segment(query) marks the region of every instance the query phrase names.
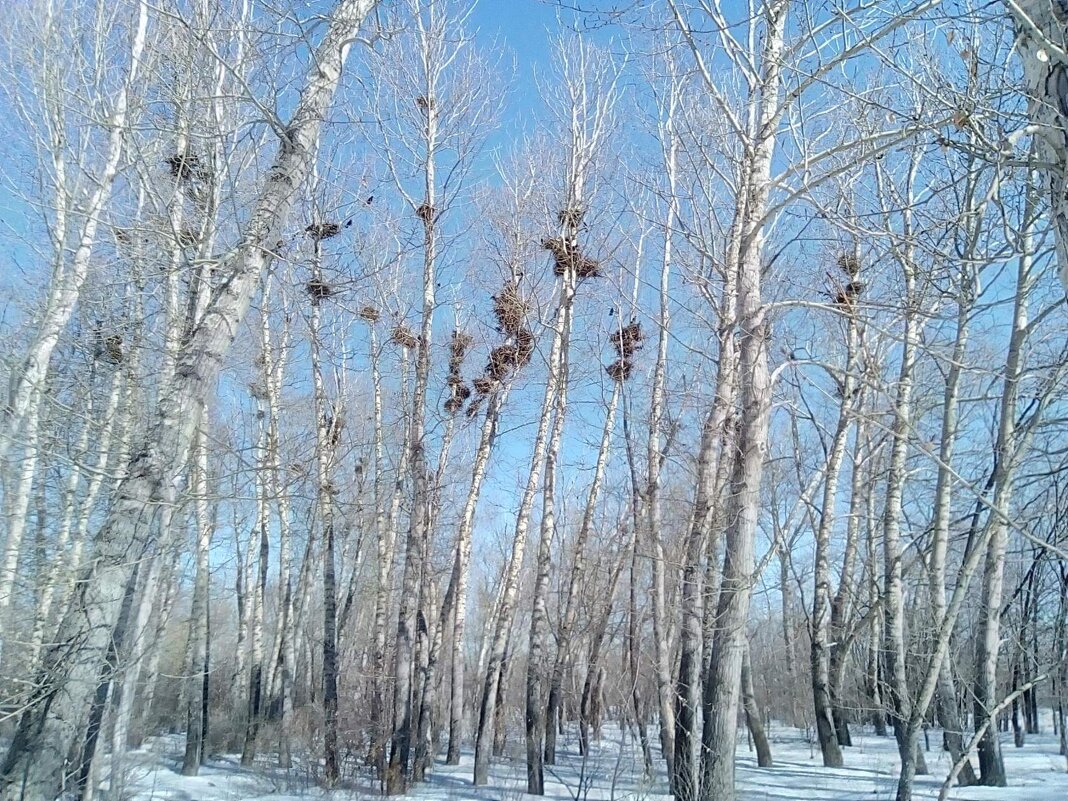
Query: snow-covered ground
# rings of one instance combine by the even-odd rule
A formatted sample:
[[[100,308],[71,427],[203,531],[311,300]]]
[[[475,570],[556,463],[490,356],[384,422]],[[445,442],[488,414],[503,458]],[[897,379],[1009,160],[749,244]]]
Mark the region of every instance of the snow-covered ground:
[[[743,738],[737,750],[739,801],[875,801],[894,798],[898,760],[893,739],[857,731],[852,748],[844,749],[847,767],[833,771],[822,767],[818,750],[799,730],[779,727],[771,730],[775,768],[759,769]],[[318,790],[307,767],[283,771],[265,762],[253,770],[240,767],[237,756],[212,759],[195,778],[180,776],[181,740],[159,737],[127,758],[128,792],[122,795],[130,801],[235,801],[307,799],[347,801],[377,796],[377,789],[369,782],[349,782],[329,795]],[[570,748],[561,749],[558,765],[547,767],[545,798],[555,801],[662,801],[669,799],[663,774],[648,780],[641,775],[641,757],[630,737],[621,737],[619,728],[607,728],[585,761]],[[957,801],[1068,801],[1068,776],[1065,758],[1058,754],[1057,740],[1050,733],[1029,737],[1025,748],[1015,749],[1010,736],[1003,742],[1010,787],[1006,788],[955,788],[949,797]],[[471,784],[472,756],[467,753],[460,767],[437,765],[431,777],[407,796],[412,801],[526,801],[524,764],[518,753],[495,763],[489,786],[475,789]],[[931,732],[932,750],[926,754],[931,775],[916,778],[915,799],[934,799],[950,766],[948,756],[934,747],[942,741],[939,733]]]

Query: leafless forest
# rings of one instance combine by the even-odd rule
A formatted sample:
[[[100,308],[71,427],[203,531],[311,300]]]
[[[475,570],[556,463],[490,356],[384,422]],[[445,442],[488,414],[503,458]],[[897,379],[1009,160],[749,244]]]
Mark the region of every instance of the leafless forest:
[[[508,4],[459,0],[14,0],[4,4],[0,52],[0,368],[6,388],[0,419],[0,800],[130,799],[128,754],[161,736],[182,742],[187,777],[218,754],[240,754],[241,765],[301,769],[322,789],[409,795],[445,765],[470,765],[460,797],[473,797],[503,759],[524,766],[527,792],[541,795],[558,759],[588,752],[609,727],[634,744],[632,760],[679,801],[735,801],[736,744],[752,742],[762,769],[776,771],[771,725],[802,730],[825,767],[850,766],[858,730],[897,741],[896,801],[908,801],[934,754],[949,753],[942,797],[956,785],[1011,786],[1003,752],[1053,732],[1068,756],[1068,306],[1068,5],[1062,0],[685,0],[548,3],[545,52],[517,59],[492,23]]]

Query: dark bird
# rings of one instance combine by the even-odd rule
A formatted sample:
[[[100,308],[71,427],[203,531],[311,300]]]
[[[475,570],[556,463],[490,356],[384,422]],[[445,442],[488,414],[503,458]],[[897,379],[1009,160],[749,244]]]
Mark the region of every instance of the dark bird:
[[[365,202],[366,205],[370,205],[372,202],[374,198],[373,194],[367,198]]]

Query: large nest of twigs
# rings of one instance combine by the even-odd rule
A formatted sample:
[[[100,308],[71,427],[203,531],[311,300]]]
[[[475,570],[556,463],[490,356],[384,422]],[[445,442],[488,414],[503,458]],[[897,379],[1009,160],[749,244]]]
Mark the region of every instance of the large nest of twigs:
[[[112,364],[118,364],[122,362],[124,357],[123,342],[123,338],[121,334],[116,333],[109,335],[100,335],[95,350],[95,358],[104,360]]]
[[[571,228],[577,228],[581,223],[584,217],[585,211],[582,207],[569,207],[571,208],[560,209],[557,214],[557,219],[561,225]]]
[[[601,265],[599,261],[584,257],[579,259],[575,267],[577,276],[581,279],[601,276]]]
[[[633,369],[632,364],[628,359],[621,358],[604,368],[611,379],[617,382],[623,382],[630,378]]]
[[[197,244],[199,237],[199,233],[188,228],[183,228],[178,234],[178,241],[181,246],[185,248],[192,247]]]
[[[449,346],[450,357],[449,361],[450,371],[454,366],[457,368],[461,365],[473,341],[472,337],[468,334],[458,330],[453,330]]]
[[[204,177],[207,173],[198,155],[194,153],[185,153],[183,154],[176,154],[167,158],[165,162],[168,166],[172,176],[182,181],[190,181],[197,177]]]
[[[570,240],[557,237],[552,237],[543,240],[543,247],[552,253],[554,260],[554,275],[558,277],[566,275],[569,269],[573,270],[579,279],[601,276],[600,262],[582,255],[576,243]]]
[[[473,380],[473,384],[475,391],[480,395],[485,396],[492,392],[499,382],[496,381],[487,375],[482,375]]]
[[[421,95],[416,98],[415,102],[418,108],[425,112],[426,112],[436,107],[436,103],[433,98],[429,98]]]
[[[515,344],[517,365],[520,367],[527,365],[530,361],[534,352],[535,346],[535,338],[531,330],[524,327],[515,332]]]
[[[520,367],[517,349],[514,345],[506,344],[495,347],[491,352],[484,373],[495,381],[503,380],[513,369]]]
[[[472,393],[471,389],[460,379],[454,384],[450,375],[450,396],[445,402],[444,407],[447,413],[454,414],[460,411]]]
[[[837,289],[833,293],[833,300],[836,305],[850,307],[854,306],[859,296],[864,288],[864,283],[854,280]]]
[[[425,223],[431,223],[434,219],[436,215],[436,210],[433,205],[426,203],[422,203],[416,210],[416,215]]]
[[[306,283],[305,288],[313,303],[317,305],[322,300],[328,298],[333,294],[333,290],[330,284],[320,279],[312,279]]]
[[[358,313],[361,319],[372,324],[377,322],[380,318],[380,311],[374,306],[369,304],[362,306]]]
[[[332,238],[340,233],[341,227],[339,223],[327,221],[309,224],[305,230],[309,237],[316,241]]]
[[[447,381],[450,391],[450,396],[445,403],[445,410],[450,414],[454,414],[460,410],[471,394],[471,390],[465,383],[461,374],[461,367],[467,352],[473,341],[471,336],[459,330],[454,330],[449,345],[449,372]]]
[[[837,264],[842,271],[851,278],[856,278],[860,271],[860,263],[858,258],[855,254],[849,253],[841,253],[837,260]]]
[[[621,359],[628,359],[641,348],[644,337],[640,323],[633,319],[631,322],[613,332],[611,339],[614,348]]]
[[[512,282],[507,282],[499,293],[493,296],[493,312],[497,321],[499,332],[514,335],[522,329],[529,309],[528,305],[520,295],[517,288]]]
[[[394,327],[391,336],[391,340],[396,344],[407,349],[413,349],[419,344],[419,340],[415,333],[405,325],[401,324]]]

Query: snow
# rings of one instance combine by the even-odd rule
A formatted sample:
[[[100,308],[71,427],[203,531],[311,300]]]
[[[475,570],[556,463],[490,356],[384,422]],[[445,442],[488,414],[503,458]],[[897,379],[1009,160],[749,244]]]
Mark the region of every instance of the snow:
[[[898,762],[893,737],[878,737],[869,731],[854,732],[854,746],[845,750],[846,768],[824,769],[817,748],[802,731],[775,725],[770,730],[775,767],[760,770],[743,737],[737,752],[738,801],[877,801],[894,798]],[[195,778],[180,776],[182,742],[180,736],[151,739],[146,747],[127,756],[126,800],[135,801],[355,801],[379,794],[371,779],[347,782],[331,793],[316,788],[313,773],[307,765],[281,771],[266,758],[253,769],[242,768],[236,755],[212,759]],[[571,741],[562,742],[557,766],[546,766],[546,799],[553,801],[665,801],[669,798],[663,772],[649,780],[641,775],[641,755],[629,734],[621,736],[619,728],[607,726],[586,760],[577,755]],[[1025,748],[1014,748],[1011,735],[1002,735],[1009,788],[954,788],[949,797],[955,801],[1068,801],[1068,775],[1065,757],[1058,755],[1058,743],[1047,726],[1045,734],[1029,736]],[[411,789],[406,801],[526,801],[535,797],[525,794],[525,765],[520,754],[523,743],[514,741],[508,755],[495,761],[489,786],[478,788],[471,786],[472,754],[466,753],[460,766],[437,765],[426,782]],[[926,755],[931,774],[916,778],[915,800],[934,800],[950,766],[948,754],[939,750],[940,732],[930,731],[931,750]]]

